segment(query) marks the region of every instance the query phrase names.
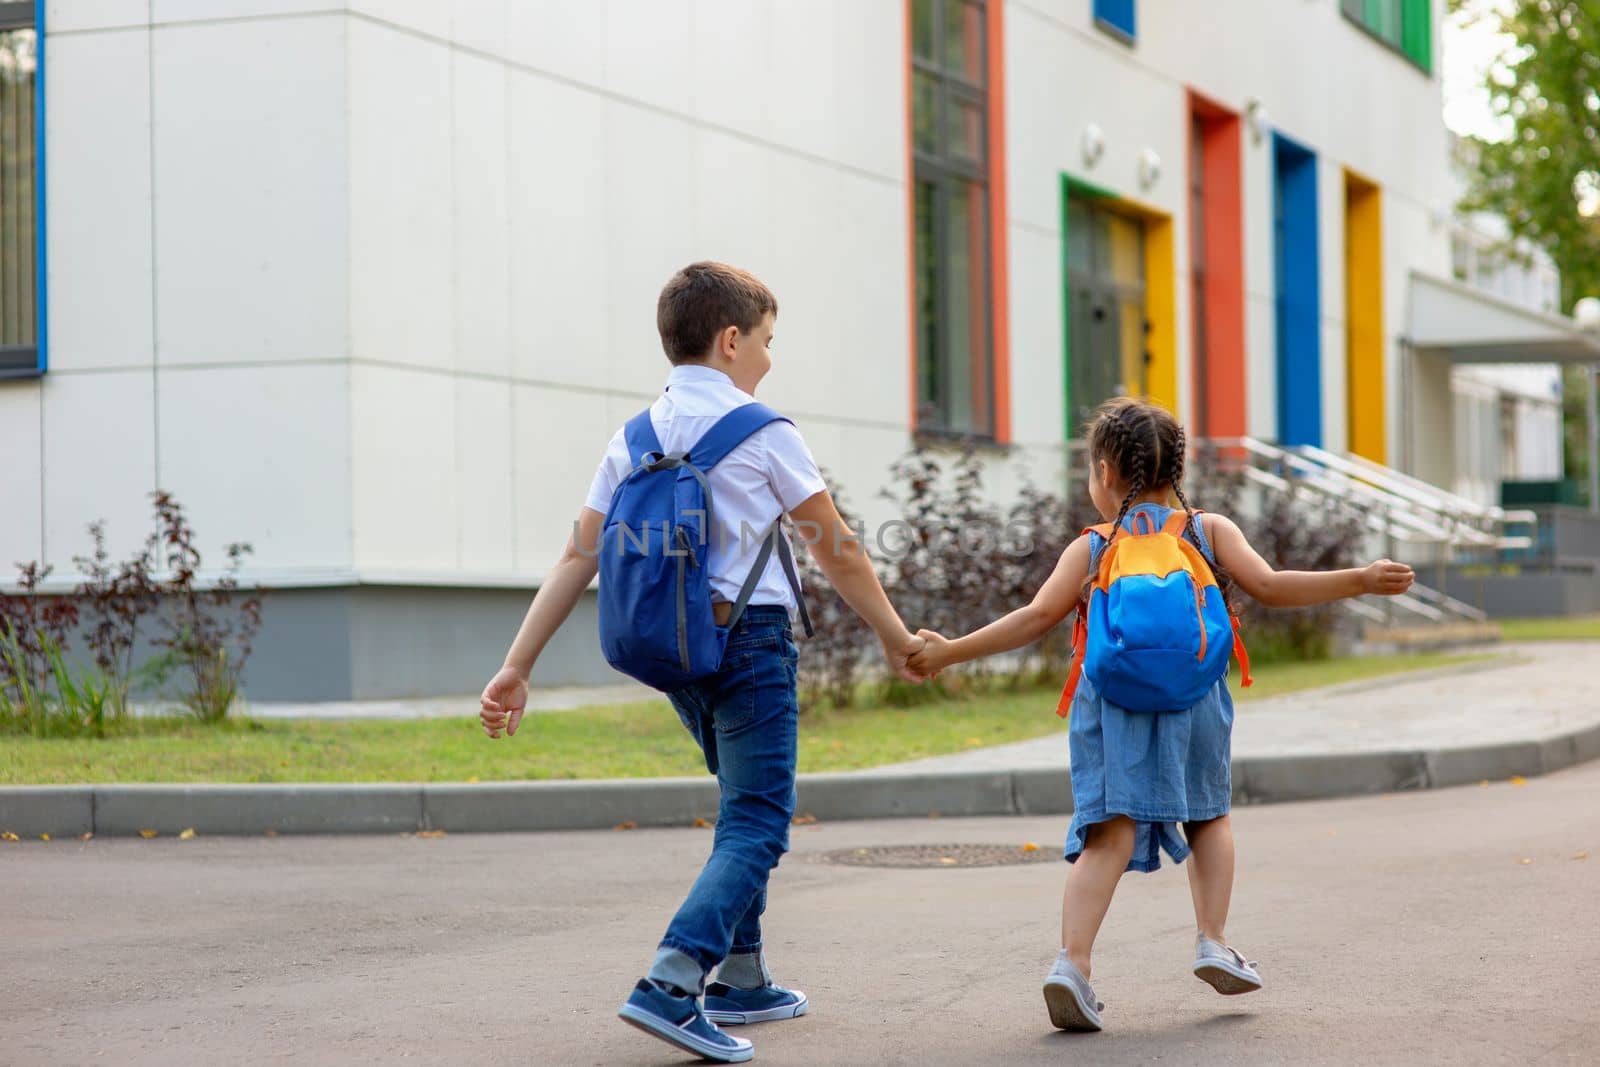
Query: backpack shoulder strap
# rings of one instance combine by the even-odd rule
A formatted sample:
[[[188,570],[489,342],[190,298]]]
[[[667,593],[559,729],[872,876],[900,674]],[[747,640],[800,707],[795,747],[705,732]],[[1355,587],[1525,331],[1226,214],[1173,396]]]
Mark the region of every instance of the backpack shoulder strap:
[[[765,404],[751,403],[733,409],[712,426],[689,450],[689,462],[702,471],[708,471],[723,459],[736,447],[758,430],[775,421],[791,421]]]
[[[651,419],[651,410],[647,408],[627,421],[624,428],[624,435],[632,466],[636,468],[644,462],[644,456],[651,453],[660,453],[662,449]]]

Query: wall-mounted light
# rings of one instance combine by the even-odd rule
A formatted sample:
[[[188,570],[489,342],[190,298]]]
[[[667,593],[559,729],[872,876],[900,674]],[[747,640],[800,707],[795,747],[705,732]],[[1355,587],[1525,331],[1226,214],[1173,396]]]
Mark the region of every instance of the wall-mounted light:
[[[1263,142],[1270,123],[1268,112],[1262,102],[1258,99],[1252,99],[1247,102],[1245,110],[1245,120],[1252,142],[1259,145]]]
[[[1138,159],[1138,178],[1141,189],[1148,190],[1159,180],[1161,173],[1161,159],[1158,153],[1149,146],[1141,150]]]
[[[1081,148],[1084,162],[1086,166],[1091,167],[1095,166],[1103,156],[1105,151],[1105,139],[1103,130],[1095,123],[1091,122],[1084,128],[1081,141]]]
[[[1600,298],[1592,297],[1584,297],[1575,303],[1573,311],[1573,317],[1578,327],[1587,332],[1600,332]]]

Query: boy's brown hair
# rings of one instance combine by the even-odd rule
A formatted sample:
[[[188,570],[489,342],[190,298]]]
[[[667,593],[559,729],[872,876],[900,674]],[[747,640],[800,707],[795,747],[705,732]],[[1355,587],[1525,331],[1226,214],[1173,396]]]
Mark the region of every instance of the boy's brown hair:
[[[767,313],[777,314],[777,299],[769,288],[749,272],[718,262],[700,261],[683,268],[667,282],[658,299],[657,325],[664,351],[674,365],[705,358],[718,333],[730,325],[747,333],[753,331]]]

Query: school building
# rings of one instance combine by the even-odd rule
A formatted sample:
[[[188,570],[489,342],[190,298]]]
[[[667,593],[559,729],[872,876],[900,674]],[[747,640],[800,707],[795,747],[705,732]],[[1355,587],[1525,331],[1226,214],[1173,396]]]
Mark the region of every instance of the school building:
[[[1551,364],[1600,361],[1600,345],[1557,314],[1546,290],[1490,291],[1458,219],[1438,70],[1442,0],[79,0],[0,3],[0,561],[43,559],[66,590],[90,520],[107,519],[115,553],[143,539],[151,489],[168,488],[188,507],[211,561],[234,539],[254,544],[248,576],[270,590],[265,628],[246,682],[257,700],[475,692],[501,657],[530,594],[561,549],[608,436],[657,392],[667,370],[653,324],[658,288],[683,263],[709,257],[748,266],[780,295],[775,367],[762,396],[794,417],[822,463],[870,519],[891,463],[914,442],[977,438],[994,446],[999,493],[1023,462],[1039,482],[1058,482],[1083,415],[1109,394],[1144,393],[1176,409],[1193,435],[1322,447],[1492,504],[1499,479],[1559,477]],[[605,679],[587,606],[540,663],[538,683]],[[1508,377],[1463,366],[1535,362]]]

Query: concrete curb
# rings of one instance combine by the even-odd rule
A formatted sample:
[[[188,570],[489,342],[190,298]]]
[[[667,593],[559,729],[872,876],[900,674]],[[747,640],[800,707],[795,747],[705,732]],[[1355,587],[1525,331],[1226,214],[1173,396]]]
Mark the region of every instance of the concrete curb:
[[[489,832],[605,829],[629,822],[641,827],[681,827],[716,818],[717,788],[710,777],[493,783],[357,784],[92,785],[0,787],[0,830],[25,836],[172,834],[191,828],[203,834],[457,832]],[[1551,738],[1462,748],[1240,758],[1232,766],[1235,804],[1276,803],[1463,785],[1481,781],[1550,773],[1600,757],[1599,725]],[[877,774],[866,772],[801,775],[796,811],[826,821],[900,817],[1063,814],[1073,810],[1069,776],[1051,769]]]

